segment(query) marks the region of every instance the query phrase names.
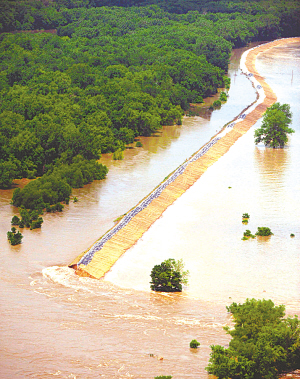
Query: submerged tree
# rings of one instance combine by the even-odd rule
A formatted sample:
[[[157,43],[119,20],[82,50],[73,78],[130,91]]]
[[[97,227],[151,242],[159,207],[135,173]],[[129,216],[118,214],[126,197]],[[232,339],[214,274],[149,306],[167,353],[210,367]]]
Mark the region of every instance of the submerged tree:
[[[192,339],[194,340],[191,340],[190,344],[190,348],[196,349],[197,348],[201,345],[200,344],[196,339]]]
[[[300,323],[297,316],[284,318],[285,312],[285,308],[283,305],[275,306],[271,300],[264,300],[248,299],[242,304],[233,303],[226,309],[232,314],[234,323],[234,328],[225,327],[224,328],[232,338],[229,344],[229,348],[225,348],[219,345],[211,346],[212,350],[210,360],[207,369],[209,373],[215,375],[220,379],[239,379],[243,378],[254,379],[264,379],[277,378],[280,373],[297,368],[299,368],[300,356]]]
[[[269,236],[274,234],[272,233],[270,228],[266,227],[258,227],[258,231],[256,233],[257,236]]]
[[[20,221],[19,217],[15,215],[15,217],[14,215],[11,221],[11,225],[19,225]]]
[[[258,144],[259,142],[263,142],[265,146],[276,148],[283,147],[288,140],[287,134],[295,133],[293,129],[288,127],[292,121],[292,114],[290,110],[290,106],[287,104],[280,105],[280,103],[276,103],[268,108],[263,117],[263,121],[261,127],[255,130],[255,144]]]
[[[17,245],[21,243],[23,236],[18,230],[17,232],[15,227],[13,227],[12,226],[11,231],[7,232],[7,237],[11,245]]]
[[[182,292],[182,284],[187,284],[187,277],[190,273],[188,271],[184,271],[184,264],[182,260],[177,261],[173,259],[169,259],[164,261],[159,265],[155,265],[151,272],[151,277],[152,281],[150,282],[151,286],[151,290],[161,292]]]

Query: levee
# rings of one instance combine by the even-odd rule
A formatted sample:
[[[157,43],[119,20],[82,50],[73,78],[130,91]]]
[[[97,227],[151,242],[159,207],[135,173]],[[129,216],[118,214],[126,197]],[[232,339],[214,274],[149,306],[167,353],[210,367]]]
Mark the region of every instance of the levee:
[[[296,42],[300,42],[300,38],[288,38],[278,40],[258,46],[245,52],[241,60],[241,68],[245,75],[252,81],[257,93],[257,98],[256,102],[243,111],[235,120],[228,124],[203,147],[177,169],[134,208],[127,213],[120,221],[91,247],[76,258],[69,266],[74,268],[78,275],[87,276],[99,279],[107,273],[124,252],[132,247],[169,206],[197,181],[205,171],[227,152],[234,143],[253,126],[264,113],[269,106],[276,102],[276,95],[257,71],[255,65],[256,57],[261,53],[271,48],[281,45]]]

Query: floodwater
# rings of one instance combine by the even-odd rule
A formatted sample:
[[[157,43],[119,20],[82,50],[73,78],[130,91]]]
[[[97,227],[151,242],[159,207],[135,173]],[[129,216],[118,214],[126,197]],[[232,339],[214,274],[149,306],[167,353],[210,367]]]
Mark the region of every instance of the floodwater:
[[[159,375],[171,375],[175,378],[209,378],[204,368],[208,362],[211,344],[227,345],[229,340],[222,327],[231,322],[225,307],[233,301],[242,301],[249,297],[272,299],[276,303],[285,304],[289,314],[300,314],[299,236],[300,192],[300,109],[299,104],[300,82],[300,44],[294,44],[271,49],[258,57],[257,67],[275,91],[281,103],[290,103],[293,114],[293,127],[296,131],[291,137],[285,149],[271,150],[253,144],[253,130],[249,131],[178,200],[171,206],[134,247],[121,258],[102,281],[78,277],[66,265],[111,227],[115,219],[126,212],[145,196],[166,176],[207,141],[213,134],[255,100],[256,96],[250,82],[239,72],[238,65],[241,49],[235,51],[230,66],[232,85],[228,102],[218,111],[201,113],[198,117],[185,118],[183,125],[167,127],[156,137],[142,138],[143,148],[127,149],[124,161],[112,161],[108,155],[101,159],[110,169],[107,180],[94,183],[73,192],[79,199],[79,203],[70,203],[61,214],[45,215],[42,230],[24,230],[23,244],[13,247],[7,243],[6,234],[10,227],[10,219],[17,211],[9,204],[12,191],[0,191],[0,244],[1,248],[0,287],[1,314],[0,333],[1,349],[0,378],[153,378]],[[156,294],[149,291],[149,276],[152,266],[169,257],[183,259],[190,274],[189,285],[182,294]],[[253,234],[259,226],[269,226],[274,234],[269,238],[242,241],[243,232],[249,228]],[[201,347],[195,351],[189,349],[189,342],[195,338],[201,343]],[[246,227],[241,221],[244,212],[251,214],[249,223]]]

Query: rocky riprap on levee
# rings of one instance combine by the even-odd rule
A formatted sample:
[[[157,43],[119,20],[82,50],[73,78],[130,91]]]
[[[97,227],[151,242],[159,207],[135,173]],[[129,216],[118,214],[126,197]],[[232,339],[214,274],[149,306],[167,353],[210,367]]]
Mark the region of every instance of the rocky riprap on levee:
[[[105,275],[124,252],[133,246],[170,205],[197,181],[205,171],[227,152],[234,143],[251,128],[264,113],[269,106],[276,102],[276,95],[257,71],[255,65],[257,55],[271,48],[281,45],[294,42],[300,42],[300,38],[288,38],[290,39],[277,40],[254,48],[247,51],[245,61],[241,63],[242,69],[252,83],[258,94],[258,98],[256,102],[243,112],[195,154],[168,177],[166,181],[162,183],[141,202],[121,219],[119,223],[102,237],[89,249],[80,255],[69,265],[76,270],[78,275],[87,276],[99,279]]]

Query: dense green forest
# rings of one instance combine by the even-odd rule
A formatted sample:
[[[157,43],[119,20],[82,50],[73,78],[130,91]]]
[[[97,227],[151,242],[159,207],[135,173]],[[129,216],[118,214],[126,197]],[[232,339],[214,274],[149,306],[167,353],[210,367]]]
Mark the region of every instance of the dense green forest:
[[[291,36],[300,34],[300,28],[299,21],[300,17],[299,0],[254,0],[250,1],[242,0],[135,0],[40,0],[26,0],[20,1],[0,0],[0,31],[26,30],[37,29],[47,29],[56,28],[68,24],[73,19],[79,16],[78,8],[110,7],[115,6],[122,7],[145,6],[153,4],[157,5],[166,12],[178,14],[184,14],[190,12],[189,18],[194,19],[196,12],[206,14],[221,13],[231,15],[238,13],[245,16],[244,21],[248,20],[248,16],[258,16],[264,19],[269,17],[271,25],[274,22],[278,25],[283,36]]]
[[[214,94],[226,81],[226,73],[232,47],[244,46],[249,42],[299,34],[299,5],[297,1],[211,1],[103,1],[93,0],[19,1],[0,1],[0,46],[0,187],[9,188],[15,178],[43,176],[67,181],[59,167],[73,164],[75,160],[82,169],[77,167],[77,177],[83,178],[67,184],[72,187],[75,182],[79,186],[95,179],[104,178],[107,172],[95,162],[102,154],[122,149],[140,135],[149,135],[159,129],[162,125],[180,123],[183,111],[188,109],[190,102],[201,102],[203,98]],[[52,33],[6,33],[16,29],[20,30],[41,29],[57,29]],[[87,161],[91,161],[89,168],[92,174],[85,178]],[[24,204],[19,193],[15,205]]]
[[[226,310],[232,314],[234,325],[231,329],[229,326],[223,328],[232,338],[227,349],[219,345],[211,345],[212,352],[207,369],[209,373],[214,375],[220,379],[239,379],[243,378],[252,379],[271,379],[279,378],[282,373],[299,368],[300,360],[300,324],[297,316],[285,318],[285,305],[275,306],[271,300],[265,300],[247,299],[243,304],[232,303]],[[287,376],[293,377],[291,373]]]

